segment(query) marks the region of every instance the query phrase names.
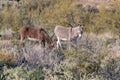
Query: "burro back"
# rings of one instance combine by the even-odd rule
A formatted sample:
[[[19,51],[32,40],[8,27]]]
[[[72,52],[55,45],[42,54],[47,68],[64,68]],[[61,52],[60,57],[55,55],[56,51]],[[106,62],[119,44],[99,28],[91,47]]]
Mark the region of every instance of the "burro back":
[[[55,27],[54,32],[57,38],[57,47],[60,47],[58,46],[62,47],[61,46],[60,40],[69,41],[70,41],[74,39],[77,43],[77,39],[81,37],[82,36],[83,28],[85,26],[82,25],[78,26],[71,28],[73,27],[64,27],[59,25]]]

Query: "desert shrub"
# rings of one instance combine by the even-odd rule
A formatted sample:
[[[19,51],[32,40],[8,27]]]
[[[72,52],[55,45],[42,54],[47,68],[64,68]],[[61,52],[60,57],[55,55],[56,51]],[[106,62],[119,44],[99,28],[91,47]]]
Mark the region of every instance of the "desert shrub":
[[[23,21],[19,18],[22,18],[21,14],[20,16],[20,12],[21,11],[17,10],[17,7],[13,5],[12,7],[11,5],[9,9],[5,6],[1,12],[0,14],[4,17],[3,18],[1,22],[1,26],[5,28],[11,28],[15,26],[19,26],[19,27],[23,24],[21,22]],[[14,28],[13,30],[15,30]]]
[[[119,75],[118,77],[119,71],[119,60],[110,58],[109,53],[111,53],[109,49],[112,47],[116,47],[115,48],[119,46],[119,39],[103,38],[102,39],[99,35],[83,33],[83,35],[81,39],[79,40],[78,41],[79,48],[77,50],[73,48],[72,46],[70,50],[57,50],[56,48],[50,49],[46,49],[40,48],[39,44],[35,42],[30,42],[26,40],[25,43],[24,47],[20,45],[18,45],[12,48],[13,52],[15,56],[15,63],[18,66],[5,69],[6,74],[5,72],[3,75],[7,75],[9,72],[9,75],[5,77],[8,77],[6,78],[21,79],[34,79],[43,78],[46,80],[61,80],[59,79],[65,80],[69,79],[70,80],[92,80],[96,79],[101,80],[105,80],[110,79],[110,80],[114,79],[119,80]],[[41,70],[44,71],[40,74],[39,75],[37,71],[40,70],[37,68],[39,65],[42,66]],[[27,78],[31,75],[36,75],[33,77]],[[21,67],[21,66],[24,62],[24,66]],[[117,51],[120,49],[116,49]],[[17,75],[15,75],[16,72]],[[20,76],[20,77],[18,76],[19,74]]]
[[[25,46],[24,47],[20,46],[16,47],[15,51],[14,51],[16,58],[16,64],[21,64],[22,62],[26,62],[28,64],[32,65],[41,64],[48,67],[52,68],[55,66],[53,65],[59,64],[63,59],[64,61],[64,55],[60,52],[55,49],[56,48],[50,49],[48,49],[44,48],[46,49],[40,48],[40,45],[36,43],[32,42],[26,42]]]
[[[48,68],[43,68],[43,72],[45,73],[45,79],[48,80],[60,80],[58,79],[67,80],[65,79],[74,80],[90,80],[94,79],[92,80],[96,79],[101,80],[105,80],[107,79],[102,76],[96,73],[98,73],[100,69],[100,63],[97,63],[91,60],[88,59],[91,59],[88,54],[85,54],[84,51],[76,51],[74,50],[70,52],[68,51],[63,52],[66,56],[64,61],[63,61],[59,64],[56,65],[52,70]],[[95,58],[96,61],[99,60]]]
[[[104,65],[100,71],[99,70],[99,74],[103,76],[103,77],[107,79],[114,80],[114,79],[119,80],[119,76],[120,70],[119,66],[120,64],[118,59],[110,59],[112,58],[109,59],[107,64],[104,64]]]
[[[0,51],[0,67],[3,67],[5,65],[10,65],[14,63],[14,55],[6,51]]]
[[[119,49],[120,44],[119,46],[120,42],[120,39],[118,38],[113,38],[111,39],[107,39],[106,42],[107,47],[108,47],[111,54],[111,57],[114,58],[119,58],[120,57],[119,52],[120,52]]]
[[[12,44],[11,40],[0,40],[0,50],[8,51],[9,54],[9,51],[13,49],[14,45]],[[10,51],[10,53],[11,53],[11,52]]]
[[[0,80],[6,80],[6,77],[8,74],[3,75],[5,74],[0,74]]]
[[[115,34],[115,35],[119,35],[119,18],[120,20],[119,11],[120,13],[119,1],[111,5],[107,6],[109,7],[110,6],[110,9],[114,9],[112,10],[108,10],[104,7],[100,7],[99,10],[99,12],[90,12],[87,10],[85,10],[83,6],[76,6],[80,3],[76,0],[68,0],[70,1],[64,0],[33,0],[35,1],[29,0],[30,1],[25,0],[21,0],[19,4],[17,6],[19,7],[16,7],[16,4],[11,5],[8,9],[7,5],[5,8],[4,7],[0,14],[0,18],[1,24],[0,22],[1,27],[6,27],[11,28],[16,31],[21,27],[24,25],[34,25],[40,27],[50,28],[54,28],[56,25],[71,26],[72,24],[73,27],[78,25],[79,24],[85,24],[84,32],[93,32],[99,34],[105,32],[111,32]],[[69,25],[70,23],[71,25]]]
[[[20,80],[18,79],[25,80],[23,79],[32,80],[30,79],[35,80],[44,80],[44,78],[42,70],[42,66],[38,66],[33,68],[28,66],[22,65],[14,68],[10,68],[4,67],[3,75],[4,74],[5,76],[6,74],[5,79],[14,80]],[[7,74],[9,75],[6,75]]]
[[[76,0],[68,0],[70,1],[64,0],[59,0],[56,2],[57,3],[53,5],[47,8],[46,8],[42,11],[40,16],[41,16],[42,23],[44,23],[44,25],[45,25],[52,28],[56,26],[57,25],[71,26],[72,25],[73,26],[75,26],[79,24],[79,22],[83,22],[79,20],[81,19],[80,18],[82,15],[82,11],[81,7],[79,8],[74,5],[74,4]],[[72,24],[70,25],[68,24]]]

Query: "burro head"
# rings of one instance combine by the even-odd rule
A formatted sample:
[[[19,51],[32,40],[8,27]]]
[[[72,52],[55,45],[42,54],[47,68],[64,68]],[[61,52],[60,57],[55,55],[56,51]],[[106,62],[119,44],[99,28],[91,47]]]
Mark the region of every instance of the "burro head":
[[[80,38],[82,36],[84,25],[80,25],[76,27],[76,32]]]

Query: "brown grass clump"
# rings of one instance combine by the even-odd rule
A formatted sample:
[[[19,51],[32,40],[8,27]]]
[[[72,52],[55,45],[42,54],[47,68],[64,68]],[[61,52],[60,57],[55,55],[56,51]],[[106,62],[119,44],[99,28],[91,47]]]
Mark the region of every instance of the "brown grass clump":
[[[0,64],[1,66],[5,64],[7,65],[13,63],[14,63],[14,55],[6,51],[0,51]]]

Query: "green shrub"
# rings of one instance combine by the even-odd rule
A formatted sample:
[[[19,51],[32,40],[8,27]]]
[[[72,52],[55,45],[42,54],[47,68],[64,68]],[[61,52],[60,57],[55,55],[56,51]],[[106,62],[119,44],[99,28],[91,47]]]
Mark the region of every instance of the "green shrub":
[[[6,77],[7,80],[9,79],[10,80],[25,80],[23,79],[28,80],[44,80],[44,77],[42,71],[42,67],[40,66],[36,66],[38,67],[31,68],[28,66],[21,66],[23,65],[13,68],[7,69],[9,68],[4,68],[4,72],[2,73],[7,74],[8,74]]]

